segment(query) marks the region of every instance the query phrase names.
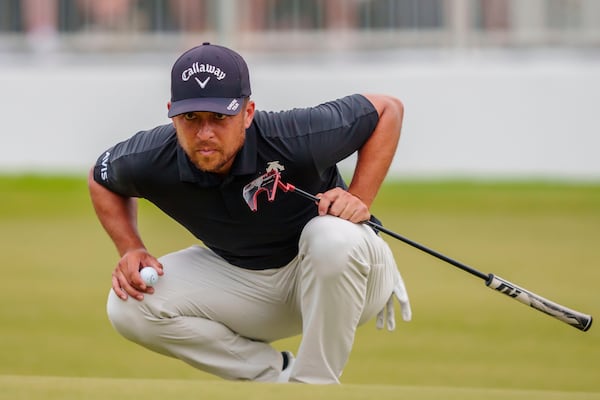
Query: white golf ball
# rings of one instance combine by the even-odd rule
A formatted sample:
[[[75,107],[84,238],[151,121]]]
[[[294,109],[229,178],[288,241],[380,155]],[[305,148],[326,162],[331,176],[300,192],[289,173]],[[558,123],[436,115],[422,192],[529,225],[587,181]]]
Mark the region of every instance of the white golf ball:
[[[150,267],[145,267],[140,270],[140,274],[142,279],[147,286],[154,286],[158,279],[158,274],[154,268]]]

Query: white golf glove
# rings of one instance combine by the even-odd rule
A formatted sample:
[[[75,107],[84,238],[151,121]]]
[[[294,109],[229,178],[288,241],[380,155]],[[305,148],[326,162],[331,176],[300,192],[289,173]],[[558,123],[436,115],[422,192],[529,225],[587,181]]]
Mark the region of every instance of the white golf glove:
[[[409,299],[404,282],[398,270],[396,270],[396,275],[395,280],[396,280],[393,291],[384,308],[377,314],[376,327],[377,329],[381,329],[387,324],[387,331],[393,331],[395,328],[395,319],[394,298],[397,298],[401,306],[402,319],[407,322],[411,320],[412,314]]]

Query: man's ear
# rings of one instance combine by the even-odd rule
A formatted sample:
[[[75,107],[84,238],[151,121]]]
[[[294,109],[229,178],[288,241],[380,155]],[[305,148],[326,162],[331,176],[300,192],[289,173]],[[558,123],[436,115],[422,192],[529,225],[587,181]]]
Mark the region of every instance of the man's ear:
[[[249,99],[245,109],[244,112],[246,113],[245,120],[245,129],[249,128],[252,122],[254,116],[255,108],[255,102]]]
[[[167,104],[167,109],[170,110],[171,106],[171,101],[168,101]]]

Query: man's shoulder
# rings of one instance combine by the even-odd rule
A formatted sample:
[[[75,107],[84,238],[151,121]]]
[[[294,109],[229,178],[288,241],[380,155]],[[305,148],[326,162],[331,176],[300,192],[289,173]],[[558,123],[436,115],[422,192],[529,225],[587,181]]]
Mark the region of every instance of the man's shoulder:
[[[312,133],[316,131],[327,130],[342,125],[346,125],[351,120],[356,120],[366,116],[376,114],[376,110],[370,101],[364,96],[360,94],[354,94],[343,97],[311,106],[294,108],[278,111],[257,110],[254,118],[254,122],[260,135],[267,136],[287,136],[293,132],[301,134]],[[304,128],[301,133],[289,128],[291,128]],[[307,129],[312,132],[306,132]]]
[[[125,196],[142,197],[147,184],[155,179],[173,176],[177,170],[177,150],[175,129],[170,125],[163,125],[144,131],[140,131],[128,139],[117,144],[109,149],[98,158],[94,170],[94,179],[111,190]]]
[[[141,155],[150,152],[162,151],[167,148],[172,147],[174,148],[176,144],[176,134],[175,129],[172,124],[166,124],[151,129],[138,132],[130,138],[120,143],[115,147],[113,156],[116,158],[124,156]]]
[[[141,150],[147,150],[155,148],[159,148],[163,146],[175,143],[176,133],[174,126],[171,124],[164,124],[166,125],[161,125],[148,130],[139,131],[129,139],[129,142]]]

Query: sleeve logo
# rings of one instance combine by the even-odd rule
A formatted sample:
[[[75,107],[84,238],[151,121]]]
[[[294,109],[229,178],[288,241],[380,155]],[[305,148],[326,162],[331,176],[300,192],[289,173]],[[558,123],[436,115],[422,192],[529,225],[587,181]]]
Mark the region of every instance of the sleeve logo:
[[[108,179],[108,163],[110,155],[110,152],[107,151],[103,157],[101,162],[100,175],[100,176],[103,181],[107,181]]]

